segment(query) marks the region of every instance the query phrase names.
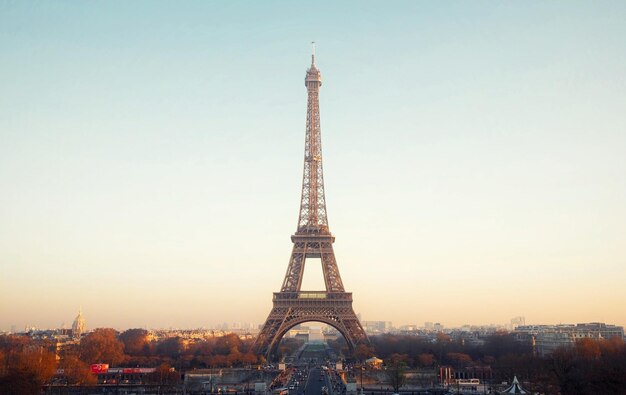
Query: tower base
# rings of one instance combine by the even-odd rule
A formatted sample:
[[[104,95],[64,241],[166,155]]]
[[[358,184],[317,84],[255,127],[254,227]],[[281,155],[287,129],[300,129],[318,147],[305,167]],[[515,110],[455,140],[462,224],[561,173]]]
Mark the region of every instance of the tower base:
[[[368,344],[368,339],[352,307],[352,294],[347,292],[302,291],[300,292],[275,292],[273,298],[273,307],[264,325],[257,338],[253,348],[258,353],[266,355],[267,359],[271,360],[282,337],[293,327],[300,324],[313,321],[327,324],[333,327],[341,333],[345,339],[351,352],[355,349],[358,344]]]

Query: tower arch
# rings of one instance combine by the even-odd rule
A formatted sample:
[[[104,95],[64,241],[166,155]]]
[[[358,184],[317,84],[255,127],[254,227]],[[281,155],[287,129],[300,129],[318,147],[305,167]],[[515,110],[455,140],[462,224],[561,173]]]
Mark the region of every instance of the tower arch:
[[[345,332],[344,334],[345,328],[340,327],[342,326],[330,319],[323,318],[318,320],[318,319],[301,318],[291,322],[288,327],[277,333],[272,342],[268,347],[267,355],[266,356],[269,361],[273,355],[276,355],[276,352],[281,341],[284,337],[287,332],[297,326],[305,323],[312,322],[317,322],[325,324],[330,326],[337,330],[342,336],[346,340],[350,353],[354,353],[355,345],[350,342],[348,337]]]

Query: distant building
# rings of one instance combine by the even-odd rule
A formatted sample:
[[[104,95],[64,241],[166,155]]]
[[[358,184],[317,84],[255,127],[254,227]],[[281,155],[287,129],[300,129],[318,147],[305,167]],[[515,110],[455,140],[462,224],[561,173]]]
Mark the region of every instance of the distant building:
[[[79,339],[83,333],[85,333],[86,324],[85,321],[84,317],[82,316],[82,312],[79,308],[79,312],[72,325],[72,337],[75,339]]]
[[[428,331],[443,332],[444,328],[442,324],[441,323],[425,322],[424,326],[424,330]]]
[[[525,317],[521,316],[516,316],[518,317],[515,317],[510,320],[511,328],[512,329],[514,329],[518,327],[519,326],[524,326],[525,324]]]
[[[407,325],[403,325],[398,328],[399,331],[402,332],[415,332],[419,330],[418,325],[413,324],[409,324]]]
[[[324,336],[322,332],[321,327],[312,327],[309,332],[309,337],[308,341],[314,343],[324,343]]]
[[[362,321],[362,325],[366,333],[374,335],[378,334],[387,333],[392,331],[393,327],[391,322],[387,321]]]
[[[624,339],[624,327],[602,323],[579,323],[580,324],[540,325],[532,325],[518,326],[514,332],[519,340],[530,340],[534,344],[536,353],[542,356],[550,354],[556,349],[560,347],[571,347],[578,341],[582,339],[610,339],[614,337]]]
[[[311,328],[307,326],[303,325],[296,325],[288,331],[285,335],[285,337],[290,338],[297,338],[302,339],[306,341],[308,341]]]

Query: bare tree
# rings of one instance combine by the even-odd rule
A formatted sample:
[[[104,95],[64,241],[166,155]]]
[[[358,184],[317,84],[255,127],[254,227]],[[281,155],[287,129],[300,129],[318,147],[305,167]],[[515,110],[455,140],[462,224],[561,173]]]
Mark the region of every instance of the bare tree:
[[[406,378],[406,363],[399,361],[387,367],[386,372],[390,383],[393,388],[394,393],[398,393],[400,388],[405,384]]]

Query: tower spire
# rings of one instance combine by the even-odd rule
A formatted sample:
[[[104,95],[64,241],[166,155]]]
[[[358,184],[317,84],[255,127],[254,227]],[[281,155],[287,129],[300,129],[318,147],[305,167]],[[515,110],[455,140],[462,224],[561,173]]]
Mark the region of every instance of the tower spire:
[[[313,41],[311,42],[312,50],[312,66],[315,66],[315,41]]]
[[[315,48],[313,43],[312,66],[306,71],[305,84],[308,93],[306,127],[304,167],[300,211],[297,233],[307,233],[316,232],[329,233],[325,199],[322,162],[321,135],[319,101],[319,91],[322,84],[321,73],[314,64],[315,56]]]

